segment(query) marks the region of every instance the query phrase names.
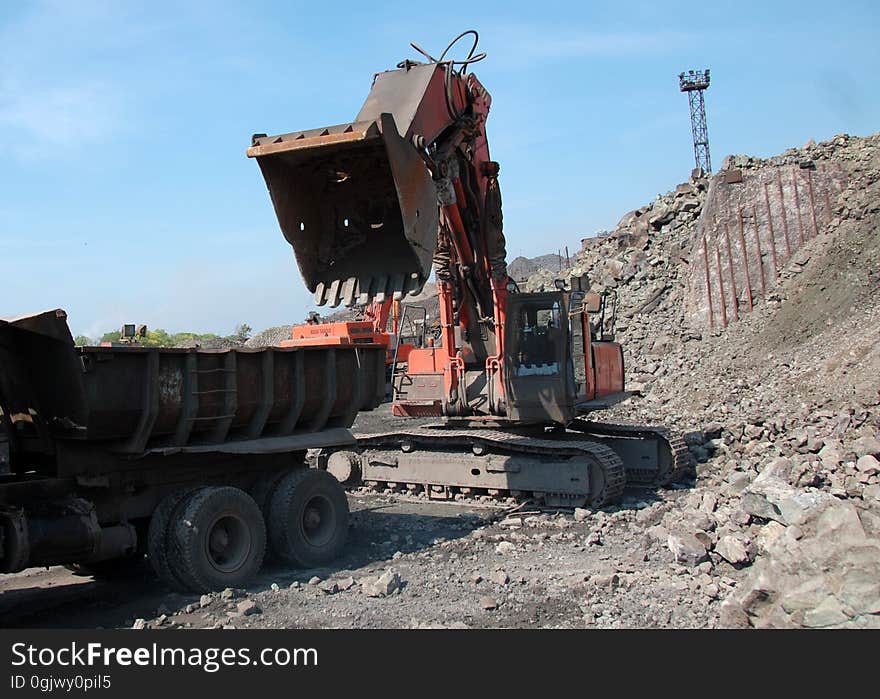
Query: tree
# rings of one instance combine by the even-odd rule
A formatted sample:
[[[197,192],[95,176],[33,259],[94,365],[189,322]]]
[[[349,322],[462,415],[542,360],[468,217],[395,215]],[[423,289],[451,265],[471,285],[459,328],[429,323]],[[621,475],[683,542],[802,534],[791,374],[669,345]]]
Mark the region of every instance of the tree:
[[[242,342],[246,341],[250,337],[252,330],[251,326],[246,323],[241,323],[235,328],[234,335],[235,338]]]
[[[83,335],[77,335],[74,340],[76,346],[89,346],[93,344],[91,339],[87,336]]]
[[[141,345],[154,347],[169,347],[173,345],[171,338],[168,332],[160,328],[159,329],[151,330],[148,329],[146,337],[140,340]]]
[[[111,343],[115,342],[119,342],[121,338],[121,331],[117,330],[103,334],[99,341],[102,343],[107,342]]]

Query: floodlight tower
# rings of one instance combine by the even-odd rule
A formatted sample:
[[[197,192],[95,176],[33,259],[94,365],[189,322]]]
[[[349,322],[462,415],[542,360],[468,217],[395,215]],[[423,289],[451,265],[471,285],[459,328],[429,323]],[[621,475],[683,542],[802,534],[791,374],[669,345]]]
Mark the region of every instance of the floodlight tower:
[[[703,170],[707,174],[711,174],[711,162],[709,149],[708,132],[705,109],[704,92],[708,87],[710,82],[710,70],[700,71],[690,70],[679,74],[680,90],[687,93],[689,101],[696,167]]]

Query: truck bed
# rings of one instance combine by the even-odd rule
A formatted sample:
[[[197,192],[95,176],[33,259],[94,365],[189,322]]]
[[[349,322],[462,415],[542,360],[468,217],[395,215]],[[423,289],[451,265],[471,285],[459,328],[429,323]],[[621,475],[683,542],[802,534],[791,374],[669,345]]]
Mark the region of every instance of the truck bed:
[[[373,409],[384,397],[384,347],[369,345],[328,348],[278,348],[214,350],[138,347],[75,347],[62,309],[20,318],[0,319],[0,405],[13,451],[52,454],[59,443],[85,443],[119,454],[135,456],[151,452],[169,452],[247,442],[261,442],[263,451],[268,448],[266,441],[311,433],[349,428],[360,410]]]

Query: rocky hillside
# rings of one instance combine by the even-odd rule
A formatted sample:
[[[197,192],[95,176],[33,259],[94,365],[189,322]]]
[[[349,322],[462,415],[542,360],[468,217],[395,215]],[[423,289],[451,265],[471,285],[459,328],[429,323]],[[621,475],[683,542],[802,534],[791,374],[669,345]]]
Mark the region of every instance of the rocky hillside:
[[[546,254],[535,258],[517,257],[508,263],[508,275],[513,279],[517,281],[525,280],[535,273],[541,270],[559,270],[563,265],[564,258],[557,254]]]
[[[765,160],[734,156],[711,181],[691,181],[624,217],[610,237],[587,242],[570,274],[589,274],[595,288],[616,291],[619,301],[617,337],[624,344],[630,387],[644,394],[617,408],[614,416],[670,424],[685,430],[701,463],[697,484],[678,515],[651,534],[665,539],[673,555],[696,561],[706,556],[717,565],[752,570],[726,597],[721,622],[745,626],[880,626],[880,463],[880,247],[880,136],[861,138],[839,137]],[[815,219],[799,212],[806,233],[787,257],[772,260],[769,245],[751,263],[764,271],[766,291],[760,288],[756,272],[739,278],[740,314],[709,326],[706,312],[694,312],[706,287],[692,280],[706,278],[703,240],[719,230],[719,209],[758,211],[765,205],[763,186],[743,187],[734,194],[719,193],[744,180],[772,182],[804,164],[828,176],[823,182],[815,175],[813,196],[823,202]],[[530,289],[549,285],[560,272],[543,269],[529,278]],[[782,210],[794,235],[798,232],[796,199],[783,197],[791,208]],[[746,312],[745,278],[753,288],[753,311]],[[708,288],[716,288],[718,269],[727,280],[731,266],[720,264]]]

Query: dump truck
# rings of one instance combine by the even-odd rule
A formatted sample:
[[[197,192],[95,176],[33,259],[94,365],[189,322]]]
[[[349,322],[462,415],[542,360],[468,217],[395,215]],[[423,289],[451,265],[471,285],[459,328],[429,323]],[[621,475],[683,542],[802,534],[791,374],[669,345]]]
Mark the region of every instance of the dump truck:
[[[372,409],[384,399],[385,346],[366,344],[354,346],[209,350],[129,346],[75,347],[63,309],[0,320],[0,573],[14,573],[33,566],[68,565],[95,575],[110,575],[148,557],[158,576],[173,589],[202,592],[244,585],[254,576],[266,556],[304,567],[322,566],[337,557],[346,539],[349,512],[345,492],[330,474],[307,467],[306,451],[356,444],[349,428],[359,411]]]

